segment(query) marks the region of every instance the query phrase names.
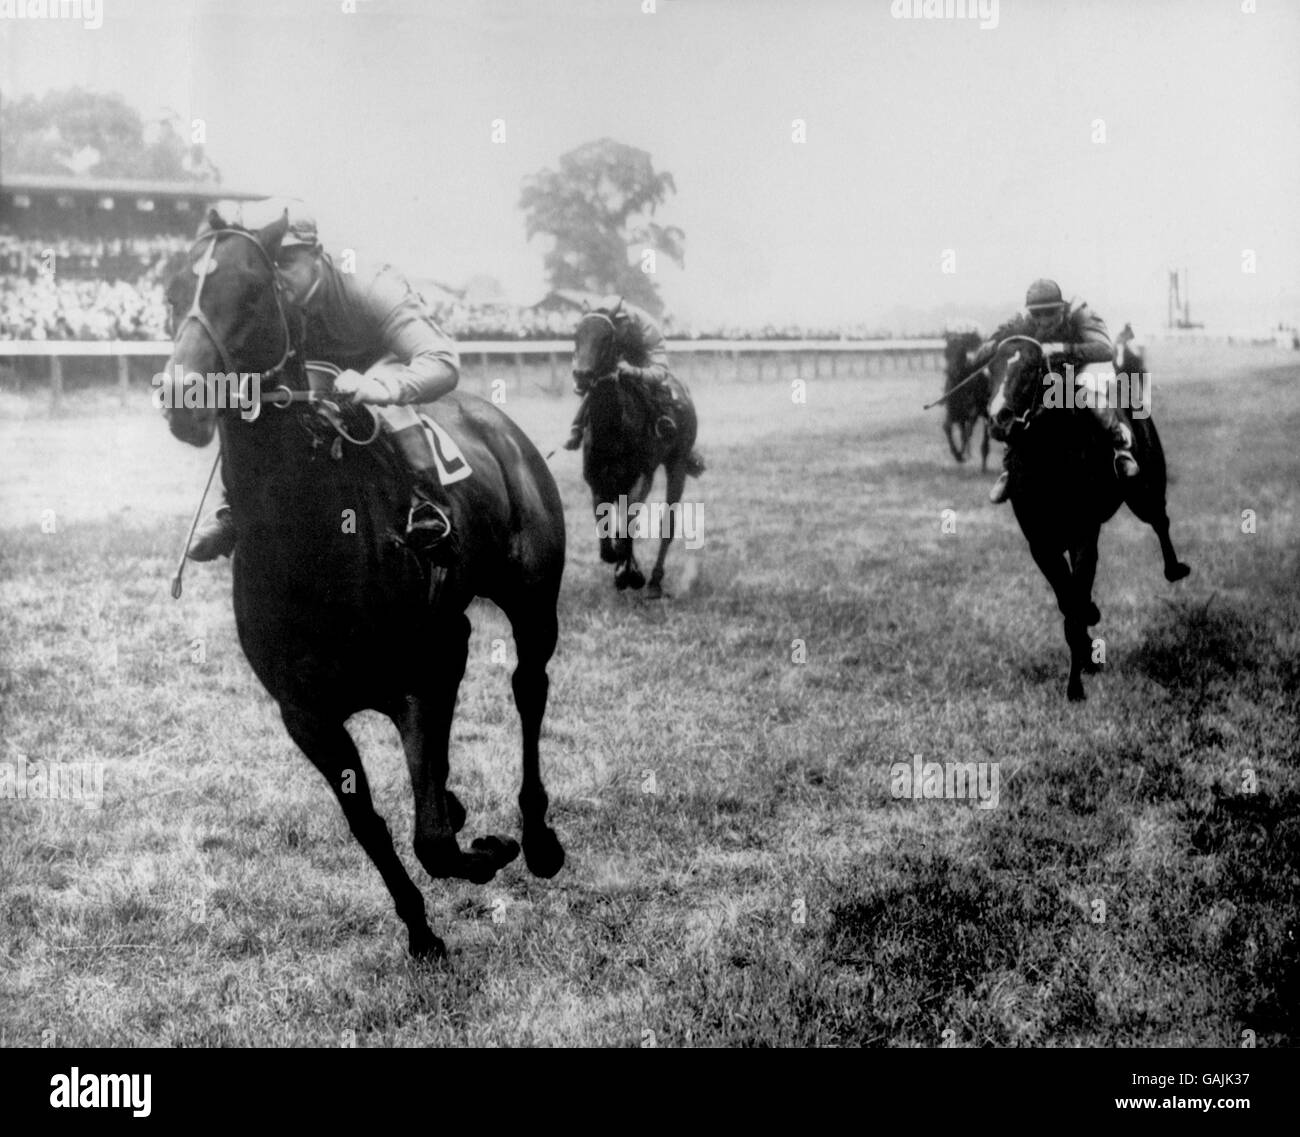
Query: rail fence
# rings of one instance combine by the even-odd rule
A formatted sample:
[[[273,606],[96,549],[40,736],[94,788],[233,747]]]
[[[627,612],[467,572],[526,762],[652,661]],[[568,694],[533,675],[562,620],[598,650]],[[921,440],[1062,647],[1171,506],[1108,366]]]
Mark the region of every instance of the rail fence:
[[[688,384],[727,379],[742,380],[746,370],[756,371],[756,380],[788,375],[793,364],[794,377],[802,379],[877,374],[899,370],[931,371],[943,368],[943,339],[850,341],[830,340],[668,340],[668,350],[673,371]],[[461,358],[463,382],[487,392],[493,380],[500,379],[502,363],[514,376],[517,391],[524,391],[531,369],[535,386],[558,395],[567,390],[572,340],[542,341],[459,341],[457,347]],[[124,406],[131,399],[133,360],[158,359],[165,362],[173,347],[169,341],[0,341],[0,361],[39,358],[48,360],[47,378],[53,410],[61,407],[65,391],[64,360],[94,358],[116,360],[116,383]],[[539,369],[547,383],[536,382]]]

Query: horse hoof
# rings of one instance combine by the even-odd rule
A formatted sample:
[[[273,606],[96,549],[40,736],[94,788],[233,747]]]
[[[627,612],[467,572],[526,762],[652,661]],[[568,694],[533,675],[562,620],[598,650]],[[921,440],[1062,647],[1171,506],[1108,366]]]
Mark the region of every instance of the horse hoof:
[[[1096,675],[1102,671],[1104,665],[1098,662],[1095,662],[1090,659],[1082,665],[1082,672],[1087,675]]]
[[[563,866],[565,861],[565,852],[554,830],[548,826],[538,830],[526,832],[524,836],[524,854],[527,867],[534,876],[547,879],[555,876]]]
[[[648,586],[646,590],[647,599],[656,600],[663,598],[664,594],[660,583],[652,581]]]
[[[602,546],[600,549],[600,559],[605,563],[614,564],[618,562],[618,553],[611,547]]]
[[[1190,566],[1184,563],[1177,562],[1171,567],[1167,567],[1164,574],[1167,581],[1173,583],[1181,580],[1188,576],[1191,571]]]
[[[464,858],[466,872],[464,877],[474,883],[485,883],[493,878],[499,870],[517,858],[520,852],[520,844],[513,839],[494,836],[476,838],[471,844],[471,849]]]
[[[409,934],[409,953],[414,959],[430,962],[439,962],[447,959],[447,952],[444,942],[428,928],[418,930],[412,929]]]
[[[614,581],[617,591],[624,591],[628,586],[628,581],[627,577],[624,573],[620,572],[615,575]]]
[[[1068,701],[1074,703],[1086,701],[1086,695],[1081,681],[1077,680],[1072,680],[1067,687],[1067,695]]]
[[[644,575],[638,570],[633,569],[627,575],[627,586],[635,590],[641,590],[645,585],[646,581]]]

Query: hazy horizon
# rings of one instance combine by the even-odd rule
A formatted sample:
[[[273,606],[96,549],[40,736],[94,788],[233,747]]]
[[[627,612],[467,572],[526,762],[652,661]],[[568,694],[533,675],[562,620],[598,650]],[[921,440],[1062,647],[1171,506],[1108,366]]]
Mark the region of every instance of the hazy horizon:
[[[894,19],[890,2],[696,3],[589,0],[525,6],[498,0],[451,0],[430,8],[404,3],[271,3],[104,1],[102,26],[93,30],[69,20],[0,19],[0,93],[5,99],[75,85],[121,94],[148,119],[169,112],[206,122],[207,151],[230,185],[309,199],[330,245],[353,245],[455,286],[480,273],[499,279],[512,300],[529,304],[545,291],[542,241],[526,242],[518,201],[522,180],[581,143],[604,135],[646,150],[678,187],[658,218],[686,230],[685,271],[661,263],[657,279],[669,309],[695,323],[887,324],[905,310],[1009,314],[1033,277],[1052,276],[1115,324],[1163,325],[1168,269],[1189,269],[1194,318],[1214,327],[1263,327],[1300,318],[1300,227],[1295,208],[1300,172],[1294,137],[1300,114],[1300,5],[1244,13],[1240,4],[1096,1],[1065,6],[1001,0],[992,29],[975,20]],[[505,120],[506,142],[492,142],[493,120]],[[795,119],[805,123],[806,143],[792,141]],[[1242,272],[1244,251],[1254,251],[1256,272]],[[943,272],[945,250],[953,250],[956,272]]]

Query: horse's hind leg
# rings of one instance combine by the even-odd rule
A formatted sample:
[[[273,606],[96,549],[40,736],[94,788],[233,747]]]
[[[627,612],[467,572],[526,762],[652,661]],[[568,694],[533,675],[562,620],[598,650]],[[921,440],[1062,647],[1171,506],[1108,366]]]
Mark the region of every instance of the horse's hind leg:
[[[1166,490],[1167,478],[1165,458],[1153,420],[1147,419],[1143,428],[1139,420],[1132,423],[1141,469],[1139,477],[1133,480],[1136,484],[1125,494],[1125,500],[1132,512],[1141,520],[1153,528],[1159,540],[1166,581],[1177,582],[1190,574],[1190,567],[1178,559],[1170,537],[1170,524],[1166,504]]]
[[[983,429],[981,449],[981,466],[982,472],[987,472],[990,447],[990,421],[987,415],[982,415]]]
[[[555,649],[558,633],[554,597],[538,604],[536,595],[521,597],[509,612],[518,654],[518,664],[512,676],[512,687],[521,722],[522,742],[522,782],[519,800],[522,822],[522,839],[526,864],[534,875],[547,878],[554,876],[563,865],[565,857],[563,848],[554,830],[547,824],[546,817],[549,801],[540,773],[540,733],[548,699],[549,681],[546,669]]]
[[[394,901],[397,913],[408,929],[410,953],[415,957],[439,958],[445,955],[445,946],[429,927],[422,895],[396,854],[388,827],[383,819],[374,809],[367,778],[353,740],[341,723],[325,721],[316,715],[297,708],[281,706],[281,715],[290,735],[325,778],[333,790],[353,834],[379,871]]]
[[[520,849],[514,840],[494,836],[476,839],[468,852],[461,850],[455,835],[466,819],[464,808],[447,786],[449,774],[449,743],[456,698],[467,660],[470,622],[463,612],[438,624],[433,640],[434,662],[422,693],[408,697],[405,713],[394,716],[402,736],[415,802],[415,853],[431,877],[464,879],[483,884],[517,856]]]
[[[661,533],[660,544],[656,562],[651,574],[647,596],[653,600],[663,597],[662,584],[665,562],[669,547],[676,533],[675,515],[681,514],[681,499],[684,493],[686,478],[685,457],[681,457],[667,471],[666,499],[667,503],[666,515],[667,533]],[[675,514],[673,506],[678,507]]]
[[[1143,487],[1132,493],[1127,499],[1130,508],[1137,517],[1152,527],[1158,538],[1162,555],[1164,574],[1167,581],[1174,582],[1184,579],[1191,573],[1190,567],[1178,559],[1170,535],[1170,523],[1163,500]]]
[[[954,429],[956,425],[955,421],[951,418],[946,418],[943,425],[945,436],[951,452],[955,460],[959,463],[965,462],[964,446],[959,448],[954,439]]]

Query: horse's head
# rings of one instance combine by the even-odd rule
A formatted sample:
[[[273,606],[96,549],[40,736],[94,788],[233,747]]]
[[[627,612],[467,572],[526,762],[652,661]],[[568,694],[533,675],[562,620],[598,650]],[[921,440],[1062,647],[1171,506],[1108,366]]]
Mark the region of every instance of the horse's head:
[[[989,408],[992,423],[991,432],[997,440],[1005,442],[1017,426],[1023,426],[1038,403],[1043,389],[1042,378],[1046,372],[1046,361],[1040,342],[1028,336],[1017,335],[1008,337],[1000,342],[987,366],[993,395]]]
[[[578,392],[585,393],[595,382],[616,373],[618,360],[618,321],[621,309],[621,302],[612,309],[598,308],[584,314],[575,331],[575,346],[573,358],[573,375]]]
[[[288,226],[288,214],[261,230],[248,230],[227,224],[213,211],[189,251],[185,264],[170,280],[165,290],[174,347],[166,368],[166,413],[173,436],[197,446],[205,446],[212,438],[220,411],[231,406],[230,393],[252,390],[244,375],[255,375],[261,383],[281,375],[296,354],[286,310],[285,290],[274,261]],[[187,388],[203,377],[201,396]]]

